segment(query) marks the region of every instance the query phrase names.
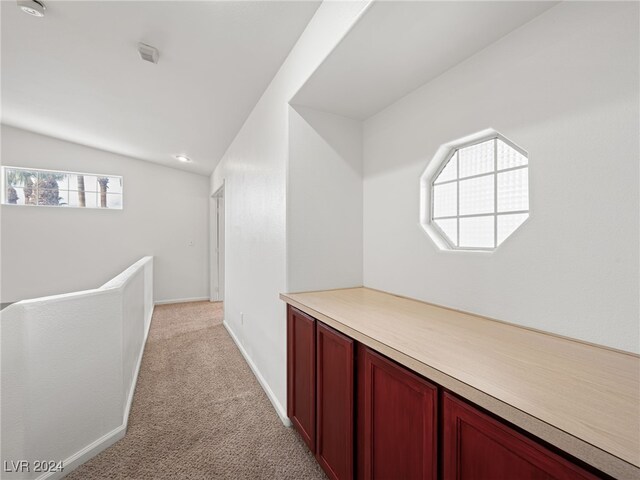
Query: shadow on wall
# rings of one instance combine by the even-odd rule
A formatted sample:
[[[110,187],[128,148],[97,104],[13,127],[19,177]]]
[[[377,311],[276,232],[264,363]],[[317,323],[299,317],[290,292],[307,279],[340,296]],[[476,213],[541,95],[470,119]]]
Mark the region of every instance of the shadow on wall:
[[[362,174],[362,151],[361,138],[362,122],[345,117],[320,111],[319,110],[299,105],[291,105],[292,108],[326,143],[344,163],[352,169],[353,173],[360,175]],[[291,115],[295,114],[291,111]]]
[[[289,112],[289,153],[287,199],[287,291],[300,291],[362,286],[362,147],[361,122],[356,120],[303,107],[290,107]]]

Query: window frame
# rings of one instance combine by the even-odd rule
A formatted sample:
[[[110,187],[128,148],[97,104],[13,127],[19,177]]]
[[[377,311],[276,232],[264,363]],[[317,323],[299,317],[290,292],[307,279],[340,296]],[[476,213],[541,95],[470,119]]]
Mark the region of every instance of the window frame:
[[[2,192],[0,192],[0,203],[2,206],[19,207],[44,207],[51,208],[74,209],[105,211],[120,211],[124,210],[124,179],[123,175],[81,172],[75,171],[57,170],[19,166],[2,165],[0,169],[0,181],[2,185]],[[120,195],[121,201],[121,206],[113,208],[96,206],[97,207],[89,206],[60,205],[22,204],[18,204],[8,203],[7,194],[8,186],[6,180],[6,170],[19,170],[31,172],[45,172],[55,174],[73,175],[99,177],[120,178],[122,192],[117,194],[113,193],[110,195]],[[66,191],[78,191],[69,189]],[[100,193],[98,192],[87,192],[90,193]]]
[[[524,149],[493,129],[488,129],[442,145],[423,173],[421,179],[420,212],[420,222],[423,229],[442,251],[465,252],[463,251],[491,253],[497,250],[510,236],[530,219],[531,213],[531,195],[529,171],[530,161],[528,152]],[[484,143],[493,140],[493,169],[483,173],[471,175],[461,179],[459,175],[460,161],[458,156],[455,179],[436,183],[437,179],[453,158],[461,149]],[[460,218],[479,218],[482,217],[493,217],[493,247],[483,247],[456,246],[442,228],[437,224],[436,220],[455,219],[457,223],[456,227],[457,243],[460,244]],[[498,212],[498,175],[502,173],[517,170],[527,170],[528,209],[503,212]],[[460,215],[460,182],[470,179],[493,176],[493,210],[489,213],[479,213]],[[435,199],[435,186],[456,183],[456,215],[450,215],[438,217],[434,217]],[[498,140],[502,142],[526,158],[526,164],[502,169],[498,169]],[[527,218],[508,236],[498,243],[498,217],[506,215],[521,215],[526,214]],[[428,197],[428,210],[425,212],[425,205]],[[424,195],[428,190],[428,196]]]

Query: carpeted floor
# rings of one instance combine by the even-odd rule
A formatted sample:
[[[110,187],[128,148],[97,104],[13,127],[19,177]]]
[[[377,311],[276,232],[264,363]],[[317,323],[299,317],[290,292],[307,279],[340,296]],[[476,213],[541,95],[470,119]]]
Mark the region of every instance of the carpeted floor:
[[[314,458],[293,429],[284,427],[272,406],[222,323],[222,305],[208,302],[156,306],[135,393],[126,437],[68,475],[67,479],[293,479],[297,480],[326,478]]]

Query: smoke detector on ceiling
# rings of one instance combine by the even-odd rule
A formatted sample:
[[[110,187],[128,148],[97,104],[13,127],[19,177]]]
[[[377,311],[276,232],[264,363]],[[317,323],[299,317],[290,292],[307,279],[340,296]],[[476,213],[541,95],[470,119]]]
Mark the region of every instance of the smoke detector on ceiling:
[[[40,1],[36,0],[17,0],[17,4],[20,9],[24,12],[32,16],[37,17],[44,17],[46,8],[44,4]]]
[[[159,54],[158,50],[154,47],[143,43],[138,43],[138,51],[142,60],[157,64],[159,58]]]

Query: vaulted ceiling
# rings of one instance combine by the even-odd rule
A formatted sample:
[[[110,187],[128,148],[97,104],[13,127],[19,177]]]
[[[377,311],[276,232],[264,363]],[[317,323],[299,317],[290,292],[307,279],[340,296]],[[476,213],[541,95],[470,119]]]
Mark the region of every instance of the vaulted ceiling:
[[[21,12],[14,1],[1,1],[1,41],[2,123],[82,144],[202,174],[211,172],[284,60],[319,5],[319,1],[48,1],[45,18],[34,18]],[[138,42],[154,45],[160,52],[159,63],[142,62],[137,52]],[[194,162],[182,165],[172,157],[176,154],[187,154]]]

